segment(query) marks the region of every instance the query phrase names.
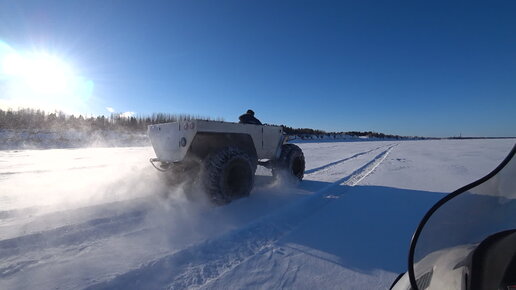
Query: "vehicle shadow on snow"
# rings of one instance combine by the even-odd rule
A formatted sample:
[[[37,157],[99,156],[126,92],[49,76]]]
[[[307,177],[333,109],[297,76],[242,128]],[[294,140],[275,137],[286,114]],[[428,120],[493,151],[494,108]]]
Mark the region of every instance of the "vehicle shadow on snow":
[[[424,214],[436,202],[445,195],[441,193],[379,186],[338,186],[333,190],[323,193],[324,198],[332,199],[322,210],[318,210],[297,228],[279,241],[277,246],[295,249],[294,250],[344,267],[362,272],[370,273],[375,270],[382,270],[398,273],[406,271],[408,251],[411,237]],[[303,181],[299,187],[309,191],[315,191],[327,187],[330,183],[313,181]]]
[[[313,194],[320,194],[321,198],[328,199],[328,203],[321,209],[315,209],[312,215],[308,214],[299,217],[299,226],[276,243],[281,247],[292,248],[305,254],[358,271],[369,273],[375,270],[383,270],[397,273],[406,271],[408,251],[412,235],[424,214],[435,202],[444,197],[444,193],[379,186],[335,186],[330,182],[304,180],[296,185],[284,180],[277,181],[271,176],[256,176],[255,187],[249,198],[238,200],[220,209],[228,216],[238,216],[242,218],[248,215],[255,217],[262,215],[266,212],[280,212],[283,206],[296,206],[296,202],[303,203],[303,198],[313,198]]]
[[[446,193],[377,186],[335,186],[330,182],[304,180],[296,185],[283,181],[276,181],[270,176],[256,176],[255,187],[249,198],[238,200],[222,209],[228,215],[244,216],[248,215],[257,216],[269,211],[281,211],[283,206],[296,206],[296,202],[303,203],[303,198],[312,198],[314,193],[329,201],[320,209],[315,209],[312,215],[308,214],[299,217],[299,226],[278,241],[277,246],[287,248],[357,271],[367,273],[377,270],[382,270],[397,273],[406,271],[408,251],[412,235],[426,211],[440,199],[444,197]]]
[[[296,184],[290,183],[283,180],[275,180],[272,176],[264,175],[256,175],[254,187],[249,196],[247,197],[235,200],[228,204],[223,206],[214,206],[213,211],[219,213],[227,218],[230,217],[236,220],[241,224],[244,222],[250,222],[258,218],[266,216],[271,213],[279,210],[283,207],[307,196],[313,193],[296,186]]]

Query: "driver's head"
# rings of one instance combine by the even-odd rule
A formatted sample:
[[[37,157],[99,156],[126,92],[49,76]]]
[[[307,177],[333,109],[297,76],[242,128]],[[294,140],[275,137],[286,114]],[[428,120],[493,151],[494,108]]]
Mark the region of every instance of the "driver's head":
[[[247,109],[247,114],[248,114],[252,116],[254,116],[254,111],[250,109],[248,111]]]

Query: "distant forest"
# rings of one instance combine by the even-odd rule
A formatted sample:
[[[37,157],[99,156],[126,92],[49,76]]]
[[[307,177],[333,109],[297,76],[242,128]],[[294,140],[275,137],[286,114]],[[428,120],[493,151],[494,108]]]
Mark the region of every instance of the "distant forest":
[[[129,131],[142,133],[146,132],[148,125],[171,122],[175,122],[179,120],[195,120],[193,119],[223,121],[222,118],[211,119],[207,117],[184,114],[155,113],[149,116],[138,116],[126,117],[121,114],[113,113],[109,116],[78,116],[66,114],[60,111],[55,111],[51,113],[35,109],[4,110],[0,109],[0,129],[13,130],[33,130],[56,131],[70,130],[93,131],[103,131],[107,130],[116,131]],[[341,132],[328,132],[320,130],[305,128],[294,128],[282,125],[286,134],[302,136],[315,135],[320,136],[325,135],[330,136],[345,135],[363,137],[390,138],[400,139],[404,137],[396,135],[390,135],[374,132],[361,132],[357,131]]]
[[[319,135],[317,136],[327,135],[332,136],[345,135],[361,137],[384,138],[401,139],[406,138],[398,135],[392,135],[381,133],[369,131],[363,131],[365,132],[358,131],[336,132],[327,132],[322,130],[318,130],[306,128],[293,128],[282,125],[284,132],[290,135],[301,135],[299,136],[308,135]]]
[[[42,130],[84,130],[88,131],[105,130],[130,131],[138,131],[145,132],[148,125],[171,122],[175,122],[179,120],[192,120],[197,119],[210,120],[210,118],[185,114],[178,114],[156,113],[149,116],[138,116],[126,117],[121,114],[113,113],[109,117],[103,116],[90,117],[81,115],[78,116],[66,114],[60,111],[56,111],[51,113],[36,109],[4,110],[0,109],[0,129],[23,130],[21,129]]]

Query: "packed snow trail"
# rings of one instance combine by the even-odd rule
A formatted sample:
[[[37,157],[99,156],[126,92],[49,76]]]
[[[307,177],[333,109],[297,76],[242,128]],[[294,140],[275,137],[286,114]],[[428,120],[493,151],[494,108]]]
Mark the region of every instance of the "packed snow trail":
[[[385,159],[389,153],[395,145],[388,148],[387,150],[383,151],[366,164],[353,172],[353,173],[338,180],[329,185],[325,188],[315,194],[321,194],[328,191],[336,186],[341,185],[355,186],[362,180],[374,171]]]
[[[325,171],[329,168],[342,163],[366,154],[379,149],[383,147],[377,147],[377,148],[362,152],[353,155],[349,157],[344,158],[316,168],[310,169],[305,171],[305,175],[309,175],[317,173],[317,174],[321,173]]]
[[[390,147],[373,158],[373,159],[354,171],[351,175],[342,178],[311,195],[291,205],[279,212],[265,217],[245,227],[226,234],[218,238],[206,241],[155,261],[106,283],[94,285],[90,289],[126,289],[130,287],[136,289],[155,289],[159,288],[178,289],[201,286],[231,270],[260,252],[266,251],[279,239],[290,232],[306,218],[333,200],[327,196],[341,195],[345,191],[345,187],[338,189],[340,185],[354,186],[371,173],[384,160],[394,146]]]

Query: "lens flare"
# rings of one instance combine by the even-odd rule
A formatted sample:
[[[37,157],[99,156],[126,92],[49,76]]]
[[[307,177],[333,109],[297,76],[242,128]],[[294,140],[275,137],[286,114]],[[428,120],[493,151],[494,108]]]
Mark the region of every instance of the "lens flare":
[[[57,94],[66,93],[71,87],[74,78],[74,74],[69,66],[65,62],[54,56],[42,53],[36,54],[31,54],[24,56],[16,53],[5,56],[3,63],[3,70],[6,75],[16,78],[24,82],[30,89],[36,93],[47,94]]]
[[[19,52],[4,43],[0,42],[0,79],[5,85],[6,89],[2,98],[12,104],[19,106],[39,107],[59,109],[63,109],[66,111],[75,111],[84,106],[92,94],[94,85],[92,81],[85,78],[78,74],[70,64],[62,58],[57,55],[42,51],[32,52]]]

